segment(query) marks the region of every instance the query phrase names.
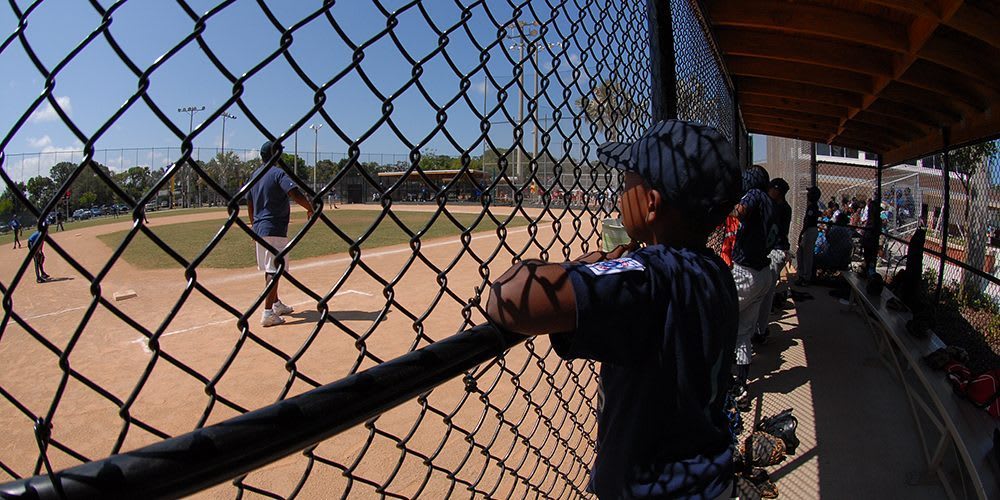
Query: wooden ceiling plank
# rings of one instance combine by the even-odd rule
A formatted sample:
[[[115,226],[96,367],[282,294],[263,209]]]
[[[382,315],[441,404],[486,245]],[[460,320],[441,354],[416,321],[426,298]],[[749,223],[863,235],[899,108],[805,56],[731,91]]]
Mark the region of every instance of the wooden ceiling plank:
[[[945,96],[967,104],[980,112],[986,111],[1000,98],[1000,94],[978,84],[970,79],[961,77],[948,69],[922,59],[913,64],[900,78],[900,82]]]
[[[839,126],[839,121],[838,117],[826,116],[807,112],[802,110],[782,109],[764,106],[745,104],[740,109],[747,114],[752,114],[760,116],[767,116],[779,118],[788,118],[800,121],[807,121],[829,126]]]
[[[796,33],[843,40],[882,48],[898,52],[906,52],[909,47],[905,28],[874,17],[826,6],[776,1],[747,2],[743,0],[720,0],[712,2],[708,5],[709,16],[715,26],[732,26],[765,29],[787,33]]]
[[[1000,60],[1000,49],[995,52],[990,59],[995,62],[984,61],[983,54],[979,51],[971,51],[960,41],[947,37],[937,37],[925,45],[919,55],[922,58],[968,76],[993,89],[1000,90],[1000,69],[995,61]]]
[[[847,123],[859,112],[870,107],[878,98],[891,82],[900,78],[917,59],[917,54],[923,50],[940,24],[950,19],[962,4],[964,0],[940,0],[939,6],[940,10],[940,16],[933,18],[918,16],[913,21],[906,29],[908,44],[907,50],[897,61],[891,78],[876,78],[876,83],[874,91],[864,99],[863,105],[851,111],[847,118],[843,120],[840,131],[843,131]],[[836,136],[832,136],[829,141],[834,141]]]
[[[765,124],[753,129],[748,128],[749,132],[754,133],[799,139],[819,143],[826,143],[823,137],[816,136],[805,130],[774,125],[769,125]],[[877,153],[886,149],[886,145],[882,145],[866,140],[845,140],[841,139],[834,145],[849,147],[869,152],[873,152]]]
[[[802,100],[821,103],[850,108],[859,108],[862,104],[863,96],[860,94],[796,82],[792,82],[755,77],[737,77],[737,88],[742,92],[782,97],[786,96]]]
[[[873,125],[900,130],[904,133],[914,136],[919,136],[926,135],[932,128],[918,123],[911,120],[870,112],[872,111],[862,111],[856,115],[852,121],[856,121]]]
[[[734,28],[720,27],[716,32],[716,38],[722,51],[728,56],[750,56],[799,63],[815,64],[831,68],[853,71],[871,75],[892,76],[893,57],[891,52],[842,42],[805,37],[797,37],[790,43],[789,37],[767,32]],[[820,53],[824,57],[816,57]]]
[[[1000,18],[973,5],[965,4],[945,24],[948,26],[985,42],[996,48],[1000,49]]]
[[[925,111],[934,113],[943,119],[945,124],[959,122],[965,114],[960,106],[947,104],[947,100],[928,95],[932,93],[898,82],[889,85],[880,93],[880,98],[893,102],[920,108]]]
[[[836,70],[817,65],[800,63],[792,65],[779,61],[761,58],[744,56],[730,56],[727,60],[727,66],[731,74],[798,82],[863,94],[871,93],[875,84],[873,77],[852,71]]]
[[[913,15],[933,18],[938,19],[941,13],[939,4],[933,0],[867,0],[871,3],[887,7]]]
[[[940,128],[945,120],[931,112],[928,112],[918,107],[914,107],[906,104],[895,103],[885,100],[880,100],[869,106],[866,110],[873,113],[899,118],[927,126],[933,129]]]
[[[790,117],[778,117],[763,115],[758,115],[751,113],[743,113],[744,121],[756,124],[770,124],[808,130],[818,135],[829,134],[831,130],[835,129],[836,125],[826,125],[804,119],[798,119]]]
[[[753,105],[787,111],[803,111],[814,114],[838,119],[846,115],[848,110],[846,107],[825,104],[793,98],[788,96],[777,96],[758,94],[741,93],[739,97],[741,105]]]

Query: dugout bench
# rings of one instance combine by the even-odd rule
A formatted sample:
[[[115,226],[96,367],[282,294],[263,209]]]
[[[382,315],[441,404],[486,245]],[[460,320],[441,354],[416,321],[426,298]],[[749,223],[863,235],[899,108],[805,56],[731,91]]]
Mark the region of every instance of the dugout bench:
[[[922,482],[937,477],[950,498],[1000,499],[1000,468],[994,456],[992,434],[997,424],[989,414],[967,402],[955,393],[942,372],[931,370],[921,359],[928,354],[946,345],[933,333],[923,339],[915,338],[907,332],[906,323],[913,315],[909,312],[899,312],[887,308],[885,303],[895,295],[886,287],[878,297],[870,296],[865,289],[867,282],[856,272],[844,272],[844,277],[851,289],[850,299],[851,309],[858,308],[869,327],[882,360],[904,388],[918,432],[928,469],[910,477],[912,482]]]

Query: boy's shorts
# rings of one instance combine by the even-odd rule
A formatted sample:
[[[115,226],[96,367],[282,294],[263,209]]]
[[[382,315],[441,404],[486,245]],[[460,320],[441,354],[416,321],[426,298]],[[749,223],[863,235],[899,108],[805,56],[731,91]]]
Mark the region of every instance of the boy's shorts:
[[[256,250],[256,258],[258,269],[266,273],[271,274],[277,273],[277,267],[276,256],[265,247],[258,242],[255,242]],[[263,236],[262,239],[279,251],[285,248],[289,241],[287,237],[273,236]],[[285,269],[288,270],[288,261],[286,258],[285,265]]]

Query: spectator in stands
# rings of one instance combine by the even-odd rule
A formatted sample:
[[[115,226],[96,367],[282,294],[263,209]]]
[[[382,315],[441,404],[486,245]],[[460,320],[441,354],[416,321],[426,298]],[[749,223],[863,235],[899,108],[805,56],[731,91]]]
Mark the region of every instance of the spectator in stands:
[[[835,270],[842,270],[849,267],[853,244],[850,230],[846,226],[848,217],[844,214],[840,214],[833,224],[829,226],[825,232],[825,243],[817,250],[815,258],[815,264],[818,269]]]
[[[805,286],[813,279],[814,272],[813,259],[815,246],[818,234],[818,219],[820,213],[818,203],[821,195],[818,187],[809,187],[807,191],[807,202],[803,222],[803,227],[799,237],[796,261],[798,275],[796,285]]]
[[[288,243],[287,233],[290,217],[290,199],[305,208],[309,217],[313,214],[312,204],[300,192],[294,180],[276,165],[268,166],[268,162],[282,153],[281,145],[267,140],[260,149],[262,164],[251,174],[251,178],[255,178],[262,169],[266,169],[262,177],[252,185],[247,196],[247,209],[252,227],[256,235],[278,251],[284,250]],[[293,308],[282,303],[278,295],[278,287],[276,282],[265,299],[261,323],[264,327],[276,326],[284,323],[282,316],[293,313]],[[264,272],[267,286],[278,279],[278,264],[276,255],[260,243],[256,243],[256,253],[258,268]]]
[[[494,281],[485,311],[496,325],[526,335],[551,333],[552,346],[563,359],[582,358],[601,362],[602,402],[598,403],[597,453],[588,489],[600,498],[716,498],[730,493],[733,474],[731,437],[724,409],[737,328],[738,298],[732,275],[722,260],[706,246],[708,237],[732,209],[740,194],[740,172],[730,143],[714,129],[695,123],[673,120],[657,123],[633,144],[609,143],[598,149],[601,162],[624,171],[625,185],[620,208],[627,233],[647,246],[626,255],[624,246],[608,253],[593,252],[569,263],[553,264],[525,259]]]
[[[767,193],[773,204],[774,213],[772,229],[775,233],[775,238],[773,246],[768,255],[770,263],[769,268],[772,278],[768,291],[760,304],[756,332],[753,340],[760,342],[765,342],[769,334],[768,324],[769,317],[782,272],[785,266],[790,245],[788,235],[792,214],[792,210],[785,197],[789,189],[788,183],[783,178],[774,178],[770,183]]]

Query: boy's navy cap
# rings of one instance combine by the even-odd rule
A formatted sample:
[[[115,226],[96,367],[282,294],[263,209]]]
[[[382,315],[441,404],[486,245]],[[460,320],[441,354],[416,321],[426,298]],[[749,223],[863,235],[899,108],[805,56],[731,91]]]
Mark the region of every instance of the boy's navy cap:
[[[623,170],[636,172],[662,194],[667,202],[681,209],[699,211],[708,215],[711,220],[722,221],[739,199],[742,182],[742,176],[729,141],[714,128],[699,124],[680,120],[659,121],[633,143],[610,142],[598,147],[598,158],[607,166]]]
[[[790,187],[788,183],[782,178],[773,178],[770,183],[770,187],[776,189],[783,194],[785,194],[789,191]]]
[[[283,150],[282,146],[272,141],[265,141],[260,148],[260,154],[262,161],[266,162],[268,160],[273,156],[277,154],[281,154]]]

